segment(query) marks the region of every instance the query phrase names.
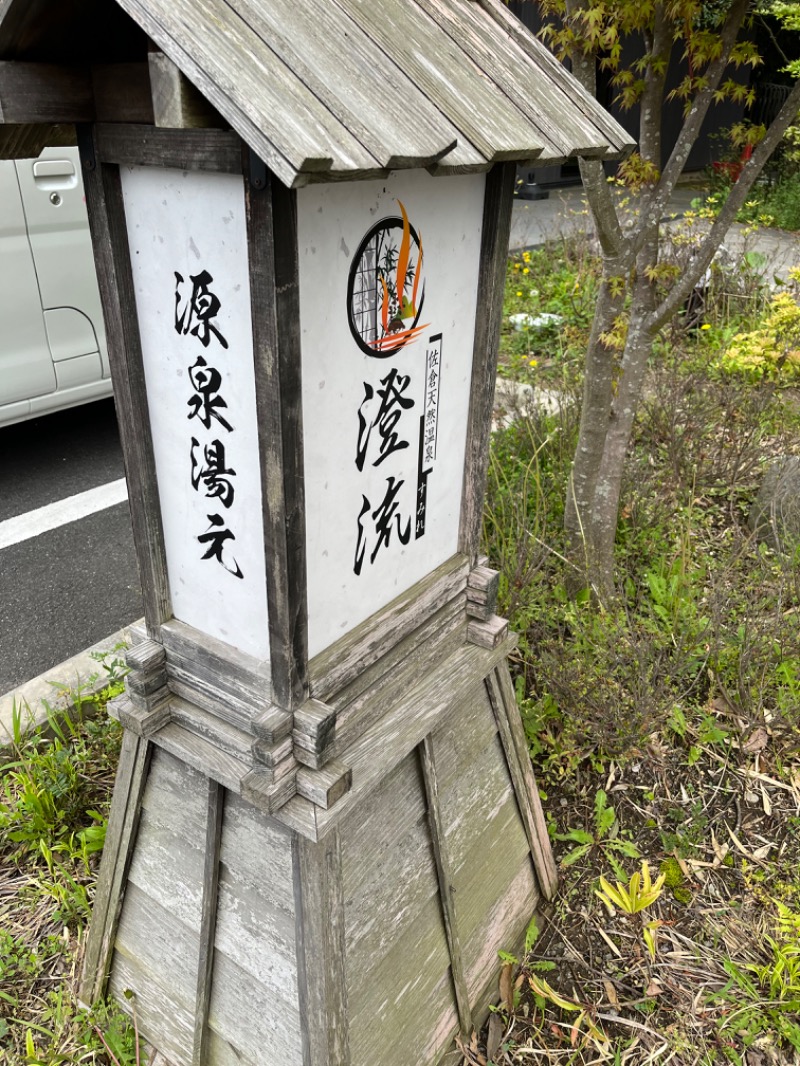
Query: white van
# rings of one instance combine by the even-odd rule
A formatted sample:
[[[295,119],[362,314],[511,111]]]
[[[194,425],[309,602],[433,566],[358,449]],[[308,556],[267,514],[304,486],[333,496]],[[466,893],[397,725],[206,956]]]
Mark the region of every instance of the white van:
[[[103,319],[90,239],[78,150],[74,148],[46,148],[37,160],[0,161],[0,426],[112,395]]]

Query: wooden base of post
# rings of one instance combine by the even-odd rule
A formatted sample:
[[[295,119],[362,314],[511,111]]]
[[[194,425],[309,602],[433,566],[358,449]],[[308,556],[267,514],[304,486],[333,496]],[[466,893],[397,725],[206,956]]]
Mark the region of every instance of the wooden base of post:
[[[271,814],[205,776],[152,737],[144,787],[119,788],[111,821],[137,829],[125,846],[123,875],[110,876],[122,861],[112,848],[104,862],[103,879],[118,895],[103,902],[103,918],[91,927],[85,993],[96,995],[108,974],[110,990],[128,1010],[134,1004],[141,1034],[175,1066],[418,1066],[438,1063],[456,1036],[480,1025],[497,990],[498,949],[517,950],[540,897],[552,897],[557,878],[502,645],[496,649],[467,645],[449,657],[458,677],[443,694],[447,663],[413,689],[415,707],[401,716],[406,728],[391,725],[392,712],[372,727],[382,738],[379,775],[363,755],[370,750],[369,729],[354,747],[352,792],[329,810],[322,808],[314,833],[292,811],[309,802],[298,795],[280,812]],[[112,930],[109,915],[120,916]]]

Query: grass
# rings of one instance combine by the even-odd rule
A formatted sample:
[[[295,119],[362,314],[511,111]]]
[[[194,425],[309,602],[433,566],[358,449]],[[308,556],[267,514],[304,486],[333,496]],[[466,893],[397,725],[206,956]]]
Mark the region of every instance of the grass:
[[[527,383],[560,380],[566,375],[574,379],[578,376],[586,335],[591,324],[599,270],[599,260],[592,254],[587,241],[553,242],[546,247],[518,252],[510,257],[506,280],[499,374]]]
[[[557,414],[531,407],[493,437],[486,515],[486,552],[502,571],[500,608],[522,639],[514,667],[517,692],[562,878],[561,893],[545,918],[531,954],[518,962],[515,995],[463,1057],[467,1064],[600,1063],[764,1066],[800,1062],[800,586],[797,552],[778,555],[754,538],[746,520],[768,459],[800,451],[800,403],[791,382],[721,372],[718,357],[730,337],[759,325],[766,308],[748,277],[718,278],[706,306],[705,329],[673,329],[654,356],[632,447],[617,542],[619,589],[615,607],[599,614],[585,593],[573,597],[561,526],[564,492],[578,428],[574,376],[562,373]],[[643,884],[646,863],[659,889],[639,912],[625,913],[634,876]],[[576,345],[586,324],[578,313],[570,322]],[[512,260],[509,283],[520,273]]]
[[[127,1064],[135,1063],[135,1038],[126,1017],[111,1004],[99,1002],[90,1010],[81,1009],[77,997],[84,942],[120,743],[120,727],[103,712],[107,700],[120,692],[121,660],[114,653],[99,657],[109,685],[89,698],[83,689],[70,693],[70,710],[49,715],[46,726],[23,734],[24,708],[16,716],[14,747],[4,751],[0,768],[0,1065],[55,1066],[60,1063]]]

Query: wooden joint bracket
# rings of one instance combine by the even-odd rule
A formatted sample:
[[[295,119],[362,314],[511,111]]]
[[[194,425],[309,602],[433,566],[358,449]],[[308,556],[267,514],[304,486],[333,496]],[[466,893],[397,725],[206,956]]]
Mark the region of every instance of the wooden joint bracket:
[[[286,737],[274,745],[270,745],[263,741],[256,741],[252,747],[254,761],[260,767],[275,771],[285,763],[292,762],[293,747],[291,737]]]
[[[487,621],[472,620],[467,627],[467,638],[469,643],[491,650],[495,648],[505,640],[508,634],[508,621],[496,615],[492,615]]]
[[[297,794],[296,775],[293,771],[295,766],[294,760],[287,760],[290,764],[285,774],[275,781],[273,772],[261,767],[251,770],[241,779],[241,794],[248,802],[268,814],[273,814],[286,804]]]
[[[226,125],[221,116],[167,55],[157,51],[148,54],[152,103],[155,125],[161,128],[181,129],[196,128],[216,128]]]
[[[314,770],[302,765],[297,772],[297,792],[315,805],[327,810],[349,791],[352,783],[352,773],[350,769],[334,759],[323,768]]]
[[[141,737],[146,738],[152,736],[171,721],[170,693],[165,687],[157,696],[144,698],[141,702],[134,703],[127,693],[107,703],[108,711],[124,728]]]
[[[479,565],[472,569],[468,576],[466,592],[467,608],[467,615],[485,623],[493,617],[496,607],[499,584],[499,573],[483,565]]]
[[[165,650],[158,642],[147,639],[127,651],[126,658],[129,672],[125,680],[128,703],[120,706],[119,719],[124,728],[131,729],[140,736],[149,736],[170,721],[170,692],[168,686]]]
[[[292,736],[294,744],[294,754],[298,762],[314,770],[319,770],[328,763],[333,753],[336,729],[336,711],[321,701],[311,698],[295,712]]]
[[[274,706],[270,706],[253,718],[251,727],[254,735],[260,740],[269,745],[275,745],[291,735],[293,726],[293,718],[292,714]]]
[[[150,685],[147,690],[152,691],[151,682],[158,682],[162,684],[166,682],[166,654],[162,645],[150,639],[146,639],[137,645],[127,650],[126,661],[130,671],[129,680],[136,679],[141,683]]]

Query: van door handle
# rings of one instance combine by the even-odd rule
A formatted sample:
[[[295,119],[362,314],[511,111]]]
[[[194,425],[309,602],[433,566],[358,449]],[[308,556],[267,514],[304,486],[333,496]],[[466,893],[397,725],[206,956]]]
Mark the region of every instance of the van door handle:
[[[34,162],[33,167],[33,171],[34,179],[68,178],[75,175],[75,168],[73,163],[69,160],[39,160]]]

